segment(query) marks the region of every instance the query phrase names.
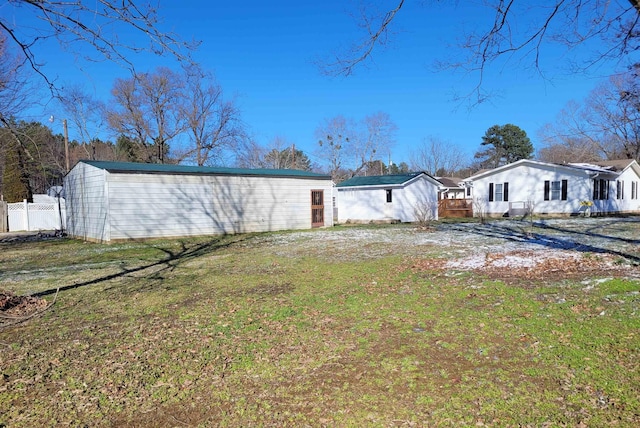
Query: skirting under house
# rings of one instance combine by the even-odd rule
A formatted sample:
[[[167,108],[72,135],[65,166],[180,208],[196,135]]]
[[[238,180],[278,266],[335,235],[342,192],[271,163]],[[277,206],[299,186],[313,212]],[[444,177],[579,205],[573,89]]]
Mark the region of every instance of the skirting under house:
[[[67,233],[73,237],[102,242],[122,240],[275,231],[331,226],[334,222],[331,214],[332,182],[329,176],[296,170],[243,169],[96,161],[80,161],[65,177],[67,212]]]

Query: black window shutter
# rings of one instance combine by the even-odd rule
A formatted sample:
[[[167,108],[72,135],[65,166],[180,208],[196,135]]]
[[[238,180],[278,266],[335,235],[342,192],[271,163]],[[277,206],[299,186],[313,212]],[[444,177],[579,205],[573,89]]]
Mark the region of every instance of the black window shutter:
[[[561,200],[567,200],[568,186],[568,180],[562,180],[561,185]]]
[[[503,201],[507,202],[508,200],[508,182],[505,182],[503,185]]]
[[[602,200],[608,198],[606,197],[607,191],[606,184],[607,182],[602,179],[600,179],[600,196],[598,199]]]
[[[598,179],[594,179],[593,182],[593,195],[592,199],[594,200],[598,200],[599,198],[599,183]]]
[[[544,200],[547,201],[549,200],[550,184],[551,183],[547,180],[548,181],[544,181]]]
[[[489,183],[489,202],[492,202],[494,199],[494,183]]]

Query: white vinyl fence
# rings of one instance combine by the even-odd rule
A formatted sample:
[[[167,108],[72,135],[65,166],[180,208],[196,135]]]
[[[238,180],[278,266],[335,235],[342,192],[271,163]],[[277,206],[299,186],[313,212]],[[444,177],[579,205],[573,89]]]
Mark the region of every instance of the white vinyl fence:
[[[7,204],[8,212],[8,226],[9,232],[24,231],[55,230],[66,229],[66,209],[64,199],[60,199],[60,206],[57,202],[49,203],[29,203],[25,200],[20,203],[13,203]]]

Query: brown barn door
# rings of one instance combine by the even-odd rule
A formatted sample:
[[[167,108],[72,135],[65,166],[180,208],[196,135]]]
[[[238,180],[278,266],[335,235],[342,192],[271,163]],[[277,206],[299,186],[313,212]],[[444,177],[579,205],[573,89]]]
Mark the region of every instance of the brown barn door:
[[[319,227],[324,226],[324,190],[311,190],[311,207],[312,223],[312,227]]]

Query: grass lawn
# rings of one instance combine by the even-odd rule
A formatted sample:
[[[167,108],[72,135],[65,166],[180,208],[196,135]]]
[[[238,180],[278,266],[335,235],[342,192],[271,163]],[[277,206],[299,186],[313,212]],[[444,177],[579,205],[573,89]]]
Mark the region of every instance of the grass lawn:
[[[331,230],[150,241],[103,245],[65,239],[0,243],[0,288],[19,295],[36,294],[55,304],[43,314],[14,326],[8,317],[0,329],[0,427],[59,426],[533,426],[640,426],[640,286],[637,263],[640,245],[627,237],[640,237],[640,221],[597,230],[601,240],[614,233],[627,239],[624,251],[580,251],[577,267],[614,255],[610,271],[554,268],[545,273],[515,275],[513,267],[491,271],[446,268],[444,261],[467,256],[474,249],[459,238],[454,248],[406,226],[336,228]],[[367,234],[369,240],[353,248],[338,238],[345,233]],[[562,231],[531,228],[527,233],[557,233]]]

